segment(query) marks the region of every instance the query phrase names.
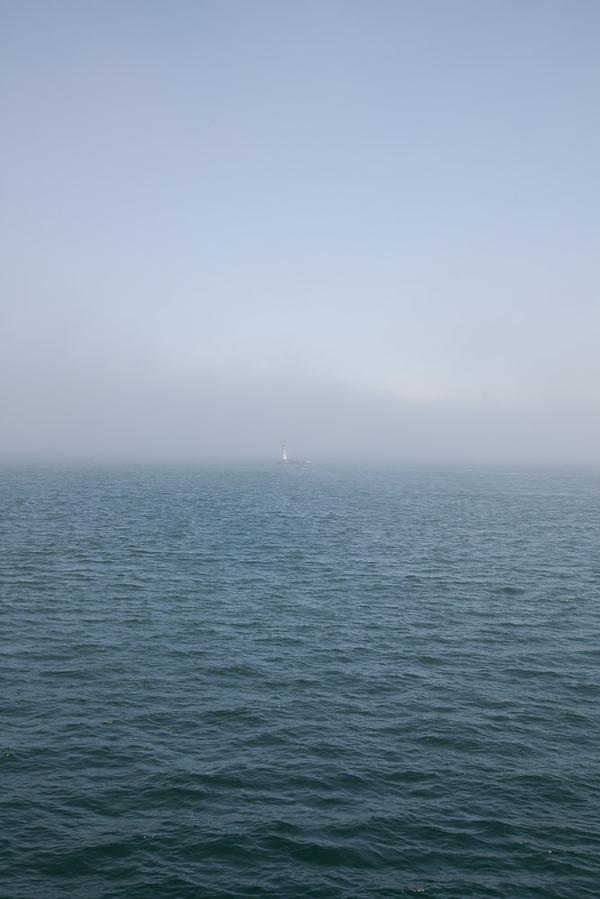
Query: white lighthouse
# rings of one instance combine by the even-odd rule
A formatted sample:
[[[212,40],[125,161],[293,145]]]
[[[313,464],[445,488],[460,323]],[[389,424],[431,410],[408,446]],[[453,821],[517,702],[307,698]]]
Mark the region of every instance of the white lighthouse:
[[[279,463],[286,463],[288,460],[287,450],[285,442],[284,444],[283,442],[282,447],[281,456],[279,461],[281,462]]]

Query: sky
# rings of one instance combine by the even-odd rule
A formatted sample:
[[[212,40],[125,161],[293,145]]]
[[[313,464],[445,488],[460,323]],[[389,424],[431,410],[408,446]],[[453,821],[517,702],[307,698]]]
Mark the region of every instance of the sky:
[[[85,458],[243,461],[276,459],[285,439],[290,455],[320,461],[600,462],[600,115],[600,5],[594,0],[293,0],[74,0],[0,0],[0,459]]]

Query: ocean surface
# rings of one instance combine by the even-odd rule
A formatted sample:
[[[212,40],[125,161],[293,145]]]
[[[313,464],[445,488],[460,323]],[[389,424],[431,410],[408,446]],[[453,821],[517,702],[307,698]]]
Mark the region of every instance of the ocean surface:
[[[3,471],[0,475],[0,896],[4,899],[136,899],[206,897],[578,897],[600,897],[600,473],[567,471],[347,470],[275,465],[261,469],[174,471]]]

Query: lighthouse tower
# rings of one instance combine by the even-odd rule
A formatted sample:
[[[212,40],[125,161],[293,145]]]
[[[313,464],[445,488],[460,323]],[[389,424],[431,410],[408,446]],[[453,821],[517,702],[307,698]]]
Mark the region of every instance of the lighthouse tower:
[[[288,460],[288,458],[286,444],[282,444],[282,449],[281,456],[279,461],[282,463],[286,463]]]

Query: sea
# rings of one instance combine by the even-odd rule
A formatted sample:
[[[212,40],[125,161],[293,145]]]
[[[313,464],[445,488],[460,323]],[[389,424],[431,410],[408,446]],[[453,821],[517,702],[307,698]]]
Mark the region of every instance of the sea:
[[[276,464],[260,467],[177,469],[4,469],[0,474],[0,891],[2,899],[182,899],[240,897],[434,897],[523,899],[600,897],[600,472],[589,470],[346,468]]]

